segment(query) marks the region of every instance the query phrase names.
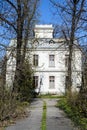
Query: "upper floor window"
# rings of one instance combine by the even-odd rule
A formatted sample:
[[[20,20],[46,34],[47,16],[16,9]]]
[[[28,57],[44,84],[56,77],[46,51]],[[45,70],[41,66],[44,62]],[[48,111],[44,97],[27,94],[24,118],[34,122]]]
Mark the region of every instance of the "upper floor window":
[[[33,64],[34,66],[38,66],[38,55],[33,55]]]
[[[55,55],[49,55],[49,66],[51,67],[55,66]]]
[[[52,39],[51,41],[50,39],[49,44],[55,44],[55,43]]]
[[[49,76],[49,88],[55,88],[55,77],[53,76]]]
[[[39,44],[38,40],[36,38],[33,42],[33,45],[37,47]]]
[[[69,55],[67,55],[69,54],[65,55],[65,67],[68,67],[69,61]]]

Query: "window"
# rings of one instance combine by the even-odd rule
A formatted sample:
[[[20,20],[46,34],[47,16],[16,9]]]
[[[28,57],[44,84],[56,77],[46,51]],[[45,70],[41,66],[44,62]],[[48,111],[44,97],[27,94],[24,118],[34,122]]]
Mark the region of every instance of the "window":
[[[49,88],[55,88],[55,77],[53,76],[49,76]]]
[[[33,87],[36,88],[38,87],[38,76],[33,76]]]
[[[55,43],[52,39],[51,41],[50,39],[49,44],[55,44]]]
[[[34,40],[33,42],[34,46],[40,45],[39,44],[38,40]]]
[[[69,59],[69,55],[65,55],[65,67],[68,67]]]
[[[55,56],[53,55],[49,55],[49,66],[51,67],[55,66]]]
[[[33,64],[34,66],[38,66],[38,55],[33,55]]]
[[[67,92],[68,88],[69,80],[69,76],[66,76],[65,79],[65,92]]]

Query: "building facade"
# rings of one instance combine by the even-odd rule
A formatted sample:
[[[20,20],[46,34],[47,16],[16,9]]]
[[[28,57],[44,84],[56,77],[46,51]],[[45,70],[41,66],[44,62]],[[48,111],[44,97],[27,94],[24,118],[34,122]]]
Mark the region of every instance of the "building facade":
[[[53,38],[53,26],[51,25],[36,25],[34,31],[35,37],[30,39],[29,38],[27,49],[28,47],[26,57],[29,57],[29,59],[35,71],[35,73],[33,77],[34,84],[37,92],[39,92],[43,94],[49,94],[47,93],[54,94],[64,94],[66,90],[66,81],[68,77],[67,73],[68,65],[68,55],[69,57],[68,47],[66,43],[65,44],[64,39],[61,39]],[[75,46],[73,50],[72,67],[72,86],[73,90],[78,90],[78,86],[81,86],[81,51]],[[15,58],[10,57],[7,63],[7,68],[6,81],[8,85],[11,84],[14,78],[15,67],[11,67],[14,66],[15,66]],[[16,41],[14,40],[12,40],[10,44],[10,47],[14,45]],[[9,50],[8,48],[7,56],[9,56]],[[75,44],[77,44],[76,42]]]

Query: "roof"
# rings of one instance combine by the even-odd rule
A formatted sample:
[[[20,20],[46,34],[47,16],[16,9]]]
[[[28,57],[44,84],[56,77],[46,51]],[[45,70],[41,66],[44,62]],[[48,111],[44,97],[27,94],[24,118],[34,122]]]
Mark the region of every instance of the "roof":
[[[54,38],[31,38],[28,40],[27,49],[37,49],[35,50],[42,49],[46,49],[44,50],[49,49],[49,50],[52,49],[67,49],[68,47],[68,46],[64,39],[60,38],[62,39]],[[9,47],[16,47],[16,39],[15,39],[11,40],[11,41],[9,45]],[[77,48],[75,45],[74,48]]]

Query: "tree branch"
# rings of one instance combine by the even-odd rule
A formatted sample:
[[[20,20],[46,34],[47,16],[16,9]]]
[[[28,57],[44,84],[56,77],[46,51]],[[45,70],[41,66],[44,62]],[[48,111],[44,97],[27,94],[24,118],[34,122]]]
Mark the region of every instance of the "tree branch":
[[[3,14],[0,14],[0,18],[1,20],[9,25],[17,32],[17,30],[13,24],[8,20],[1,15]]]
[[[17,13],[17,9],[15,5],[9,0],[4,0],[11,5],[16,11]]]

